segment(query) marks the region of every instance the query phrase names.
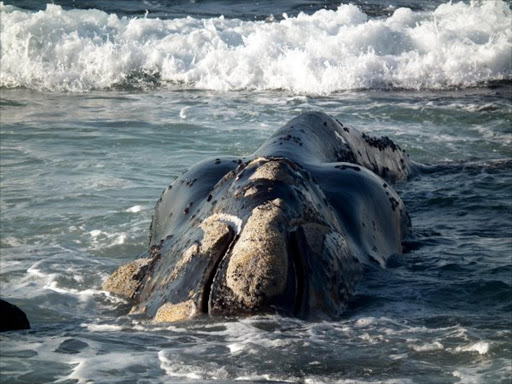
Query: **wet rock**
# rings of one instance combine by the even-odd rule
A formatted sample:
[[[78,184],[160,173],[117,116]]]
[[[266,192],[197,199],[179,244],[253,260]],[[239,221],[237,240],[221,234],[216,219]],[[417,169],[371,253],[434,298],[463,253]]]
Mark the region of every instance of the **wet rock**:
[[[25,313],[21,309],[14,305],[4,300],[0,299],[0,332],[6,331],[17,330],[30,329],[30,324]]]

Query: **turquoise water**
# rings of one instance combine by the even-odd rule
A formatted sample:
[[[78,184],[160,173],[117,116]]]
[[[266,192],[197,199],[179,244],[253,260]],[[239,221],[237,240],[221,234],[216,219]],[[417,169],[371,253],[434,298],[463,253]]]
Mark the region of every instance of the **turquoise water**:
[[[458,71],[450,66],[432,69],[444,74],[433,87],[426,86],[405,62],[387,77],[377,71],[371,86],[329,91],[319,79],[309,90],[298,91],[300,76],[288,79],[289,89],[275,89],[265,76],[256,78],[246,88],[200,87],[192,75],[200,72],[202,66],[182,68],[190,77],[190,84],[177,83],[161,74],[156,83],[138,79],[123,85],[94,80],[99,74],[82,66],[82,89],[68,88],[56,62],[40,60],[35,52],[34,64],[16,72],[14,67],[1,66],[0,159],[0,274],[1,296],[20,306],[30,319],[32,330],[1,334],[0,383],[186,383],[281,382],[302,383],[506,383],[512,380],[512,177],[510,163],[496,164],[496,160],[512,158],[512,65],[495,58],[487,63],[497,71],[475,71],[473,86],[464,86]],[[367,133],[390,136],[418,162],[444,166],[396,186],[412,217],[413,235],[408,241],[409,252],[392,260],[388,268],[369,271],[341,320],[314,322],[271,316],[243,318],[201,318],[187,323],[155,325],[139,317],[125,316],[130,304],[101,290],[101,283],[114,269],[145,250],[153,208],[162,190],[176,177],[197,162],[210,157],[251,154],[277,128],[303,111],[321,110]],[[386,20],[389,10],[359,7],[369,20]],[[494,46],[486,40],[487,47],[501,53],[509,31],[495,31]],[[354,83],[357,75],[372,76],[373,68],[366,67],[363,72],[348,72],[346,83],[338,82],[339,88]],[[436,6],[412,7],[413,17],[429,18]],[[389,64],[404,54],[394,48],[381,57]],[[70,49],[71,36],[61,35],[52,45]],[[371,24],[349,20],[346,25],[368,31]],[[38,76],[37,63],[42,63],[40,69],[58,68],[46,78]],[[282,5],[292,18],[295,2]],[[72,59],[62,73],[77,69]],[[84,13],[101,23],[104,15]],[[7,43],[12,40],[2,40],[2,61]],[[70,15],[71,29],[80,24]],[[128,51],[136,45],[118,43]],[[158,3],[170,13],[172,5]],[[15,77],[20,84],[6,83]],[[48,14],[40,13],[43,24]],[[416,89],[403,89],[409,83]]]

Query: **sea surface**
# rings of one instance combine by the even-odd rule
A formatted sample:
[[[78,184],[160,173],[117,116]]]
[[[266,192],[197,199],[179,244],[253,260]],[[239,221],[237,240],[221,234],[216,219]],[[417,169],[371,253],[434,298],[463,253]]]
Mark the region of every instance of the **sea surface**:
[[[512,64],[512,13],[510,1],[373,0],[357,1],[286,0],[250,2],[232,0],[178,1],[53,1],[20,0],[0,2],[0,296],[25,310],[33,329],[0,334],[0,383],[361,383],[512,383]],[[404,255],[393,257],[387,268],[369,270],[343,317],[329,321],[308,321],[271,315],[239,318],[203,318],[183,323],[155,325],[143,319],[126,316],[130,304],[100,289],[102,283],[113,270],[145,250],[153,208],[163,188],[192,165],[211,156],[252,154],[274,130],[301,112],[319,110],[372,135],[388,135],[416,161],[437,166],[435,171],[395,185],[412,217],[413,232]]]

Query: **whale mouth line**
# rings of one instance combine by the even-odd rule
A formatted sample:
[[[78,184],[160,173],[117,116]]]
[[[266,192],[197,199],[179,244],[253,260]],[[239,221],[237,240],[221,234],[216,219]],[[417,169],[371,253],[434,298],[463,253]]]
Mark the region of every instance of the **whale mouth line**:
[[[212,290],[213,286],[221,266],[221,264],[231,253],[233,248],[240,237],[239,233],[235,232],[235,235],[232,239],[219,254],[219,256],[215,262],[205,282],[201,302],[201,313],[207,314],[211,314]]]
[[[294,316],[299,317],[305,315],[304,300],[306,293],[305,288],[306,290],[305,261],[305,256],[300,243],[300,237],[299,228],[289,232],[289,249],[293,263],[295,282],[295,301],[293,311]]]
[[[304,317],[307,309],[305,305],[307,279],[305,273],[305,255],[301,248],[304,244],[301,238],[301,234],[300,230],[296,229],[288,232],[287,236],[288,244],[289,261],[291,262],[290,277],[294,278],[293,291],[294,304],[287,309],[278,304],[276,306],[272,304],[267,307],[267,309],[273,308],[279,313],[286,314],[298,317]],[[200,313],[207,315],[212,315],[212,310],[214,298],[213,295],[214,287],[217,282],[222,283],[219,279],[223,269],[223,263],[227,263],[232,255],[232,251],[240,237],[237,233],[219,254],[205,281],[201,300]],[[218,314],[217,309],[214,314]],[[250,308],[245,309],[250,311]]]
[[[305,315],[305,298],[307,294],[305,290],[307,285],[305,273],[305,257],[304,253],[301,249],[302,243],[300,230],[296,229],[289,232],[287,237],[288,243],[289,260],[292,264],[291,269],[291,275],[294,279],[294,303],[291,308],[285,309],[279,306],[275,307],[272,304],[269,308],[273,307],[279,313],[284,313],[294,316],[301,317]],[[198,308],[201,314],[212,315],[213,295],[214,286],[220,277],[223,267],[223,263],[229,262],[229,258],[232,256],[232,251],[240,237],[238,233],[233,238],[219,254],[212,267],[205,282],[201,300],[201,304]]]

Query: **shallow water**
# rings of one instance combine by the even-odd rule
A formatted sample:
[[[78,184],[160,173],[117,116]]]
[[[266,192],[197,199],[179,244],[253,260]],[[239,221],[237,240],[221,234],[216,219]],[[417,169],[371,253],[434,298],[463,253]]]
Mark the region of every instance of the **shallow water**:
[[[512,93],[510,65],[502,72],[487,73],[475,87],[453,87],[458,72],[439,87],[410,90],[390,86],[322,93],[293,91],[293,78],[289,90],[263,89],[203,89],[195,83],[178,85],[165,82],[144,87],[116,86],[70,92],[60,77],[50,77],[50,86],[41,88],[41,80],[19,71],[24,87],[1,84],[0,179],[0,274],[1,296],[20,306],[29,316],[33,330],[1,334],[0,383],[183,383],[187,382],[398,383],[506,383],[512,380],[512,176],[510,164],[498,165],[493,161],[512,157]],[[275,129],[300,113],[319,109],[365,132],[392,137],[414,160],[427,164],[445,164],[436,171],[396,185],[412,217],[413,235],[408,241],[409,253],[392,259],[388,268],[369,271],[341,320],[310,322],[270,315],[247,318],[202,318],[182,324],[154,325],[142,318],[125,316],[129,304],[101,290],[101,283],[119,264],[128,262],[145,249],[153,208],[162,190],[178,175],[202,159],[224,155],[244,155],[253,152]],[[15,73],[1,66],[2,80]],[[376,17],[364,9],[369,18],[387,17],[382,8]],[[296,3],[289,2],[285,11],[291,14]],[[413,82],[419,77],[415,73],[406,80]],[[426,7],[412,12],[431,12]],[[495,75],[493,84],[485,83]]]

